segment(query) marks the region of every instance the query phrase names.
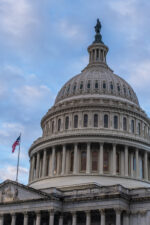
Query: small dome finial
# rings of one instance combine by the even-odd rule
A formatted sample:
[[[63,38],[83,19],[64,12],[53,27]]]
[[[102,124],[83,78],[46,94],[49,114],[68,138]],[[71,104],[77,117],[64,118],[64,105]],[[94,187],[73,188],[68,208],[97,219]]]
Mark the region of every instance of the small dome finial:
[[[92,43],[102,43],[103,45],[102,38],[102,37],[100,33],[102,25],[101,27],[101,23],[99,19],[97,19],[97,23],[95,27],[94,26],[96,34],[95,37],[95,41]]]

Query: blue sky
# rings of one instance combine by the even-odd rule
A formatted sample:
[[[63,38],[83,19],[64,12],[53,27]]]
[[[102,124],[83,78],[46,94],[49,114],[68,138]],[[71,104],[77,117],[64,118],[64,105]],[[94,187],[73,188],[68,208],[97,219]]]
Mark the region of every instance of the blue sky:
[[[21,151],[20,172],[19,181],[26,184],[28,180],[28,171],[29,165],[28,150],[33,141],[41,135],[40,121],[42,117],[52,105],[57,94],[62,85],[70,78],[80,72],[88,63],[88,57],[87,48],[92,42],[94,38],[94,28],[97,18],[101,19],[103,41],[110,48],[107,58],[107,62],[114,72],[124,78],[131,84],[138,96],[141,106],[147,113],[150,117],[150,55],[150,1],[146,0],[92,0],[78,0],[74,1],[68,0],[18,0],[1,0],[0,3],[0,156],[0,182],[8,178],[15,179],[17,155],[17,151],[11,155],[11,146],[21,131],[22,134]]]

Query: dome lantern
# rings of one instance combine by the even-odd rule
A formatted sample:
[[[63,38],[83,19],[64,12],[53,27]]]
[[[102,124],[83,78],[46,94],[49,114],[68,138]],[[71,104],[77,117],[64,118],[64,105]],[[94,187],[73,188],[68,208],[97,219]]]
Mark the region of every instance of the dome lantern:
[[[100,22],[98,18],[97,21],[97,23],[95,27],[95,33],[96,31],[95,39],[93,43],[93,44],[88,47],[89,57],[89,65],[94,64],[102,64],[106,66],[106,57],[108,50],[109,50],[107,46],[105,45],[104,44],[102,40],[102,35],[100,34],[101,28],[102,27]]]

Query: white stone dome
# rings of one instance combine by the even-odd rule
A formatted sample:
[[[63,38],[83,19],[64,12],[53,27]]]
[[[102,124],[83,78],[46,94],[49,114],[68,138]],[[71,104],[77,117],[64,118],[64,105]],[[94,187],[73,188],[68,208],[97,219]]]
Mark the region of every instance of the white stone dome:
[[[139,103],[136,95],[134,91],[130,85],[123,79],[119,76],[115,75],[111,69],[107,67],[102,67],[100,63],[100,65],[93,65],[93,66],[89,64],[81,73],[75,76],[71,79],[62,87],[57,96],[56,99],[55,103],[71,98],[77,98],[82,95],[84,97],[88,96],[95,97],[97,96],[99,99],[102,95],[103,99],[104,97],[108,98],[113,97],[111,98],[116,98],[116,97],[125,101],[129,101],[137,105],[139,105]]]

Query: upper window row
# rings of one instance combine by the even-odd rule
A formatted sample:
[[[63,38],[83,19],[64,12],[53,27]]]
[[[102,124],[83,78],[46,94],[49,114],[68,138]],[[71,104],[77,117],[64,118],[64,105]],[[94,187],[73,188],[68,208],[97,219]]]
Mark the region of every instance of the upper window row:
[[[141,135],[142,129],[141,122],[139,122],[136,124],[135,125],[135,120],[133,119],[129,122],[127,119],[127,117],[123,117],[122,120],[122,122],[120,121],[118,115],[114,115],[113,118],[113,127],[114,129],[118,129],[122,126],[123,131],[127,131],[128,129],[128,127],[131,131],[131,133],[136,133],[139,135]],[[99,120],[100,122],[99,114],[95,113],[93,116],[92,122],[92,126],[96,128],[97,127],[99,127]],[[103,127],[105,128],[109,128],[110,126],[110,119],[108,114],[104,114],[103,119]],[[89,127],[89,115],[85,113],[83,116],[82,125],[82,127]],[[74,115],[73,120],[73,128],[78,128],[79,126],[79,119],[78,115]],[[69,116],[66,116],[65,118],[65,122],[64,126],[65,130],[68,130],[70,126],[70,120]],[[62,126],[62,120],[59,118],[57,122],[57,131],[60,131]],[[144,136],[148,135],[146,134],[148,133],[146,123],[144,126]],[[54,133],[54,129],[55,127],[54,125],[54,121],[52,121],[51,129],[52,133]]]
[[[104,91],[107,89],[109,89],[111,93],[112,92],[116,90],[117,90],[118,93],[122,93],[121,92],[126,96],[128,95],[129,96],[132,98],[132,90],[128,88],[124,85],[123,86],[119,83],[118,83],[114,85],[114,83],[113,82],[109,82],[109,83],[104,80],[103,82],[102,80],[101,86]],[[78,87],[81,92],[85,87],[87,90],[91,88],[93,84],[93,87],[96,91],[100,86],[100,82],[97,80],[96,79],[92,85],[92,80],[88,80],[86,83],[86,85],[82,80],[79,84],[79,87]],[[63,96],[65,92],[67,95],[71,92],[75,93],[77,89],[77,82],[76,82],[72,85],[72,89],[70,84],[64,88],[63,88],[62,92],[62,96]]]

